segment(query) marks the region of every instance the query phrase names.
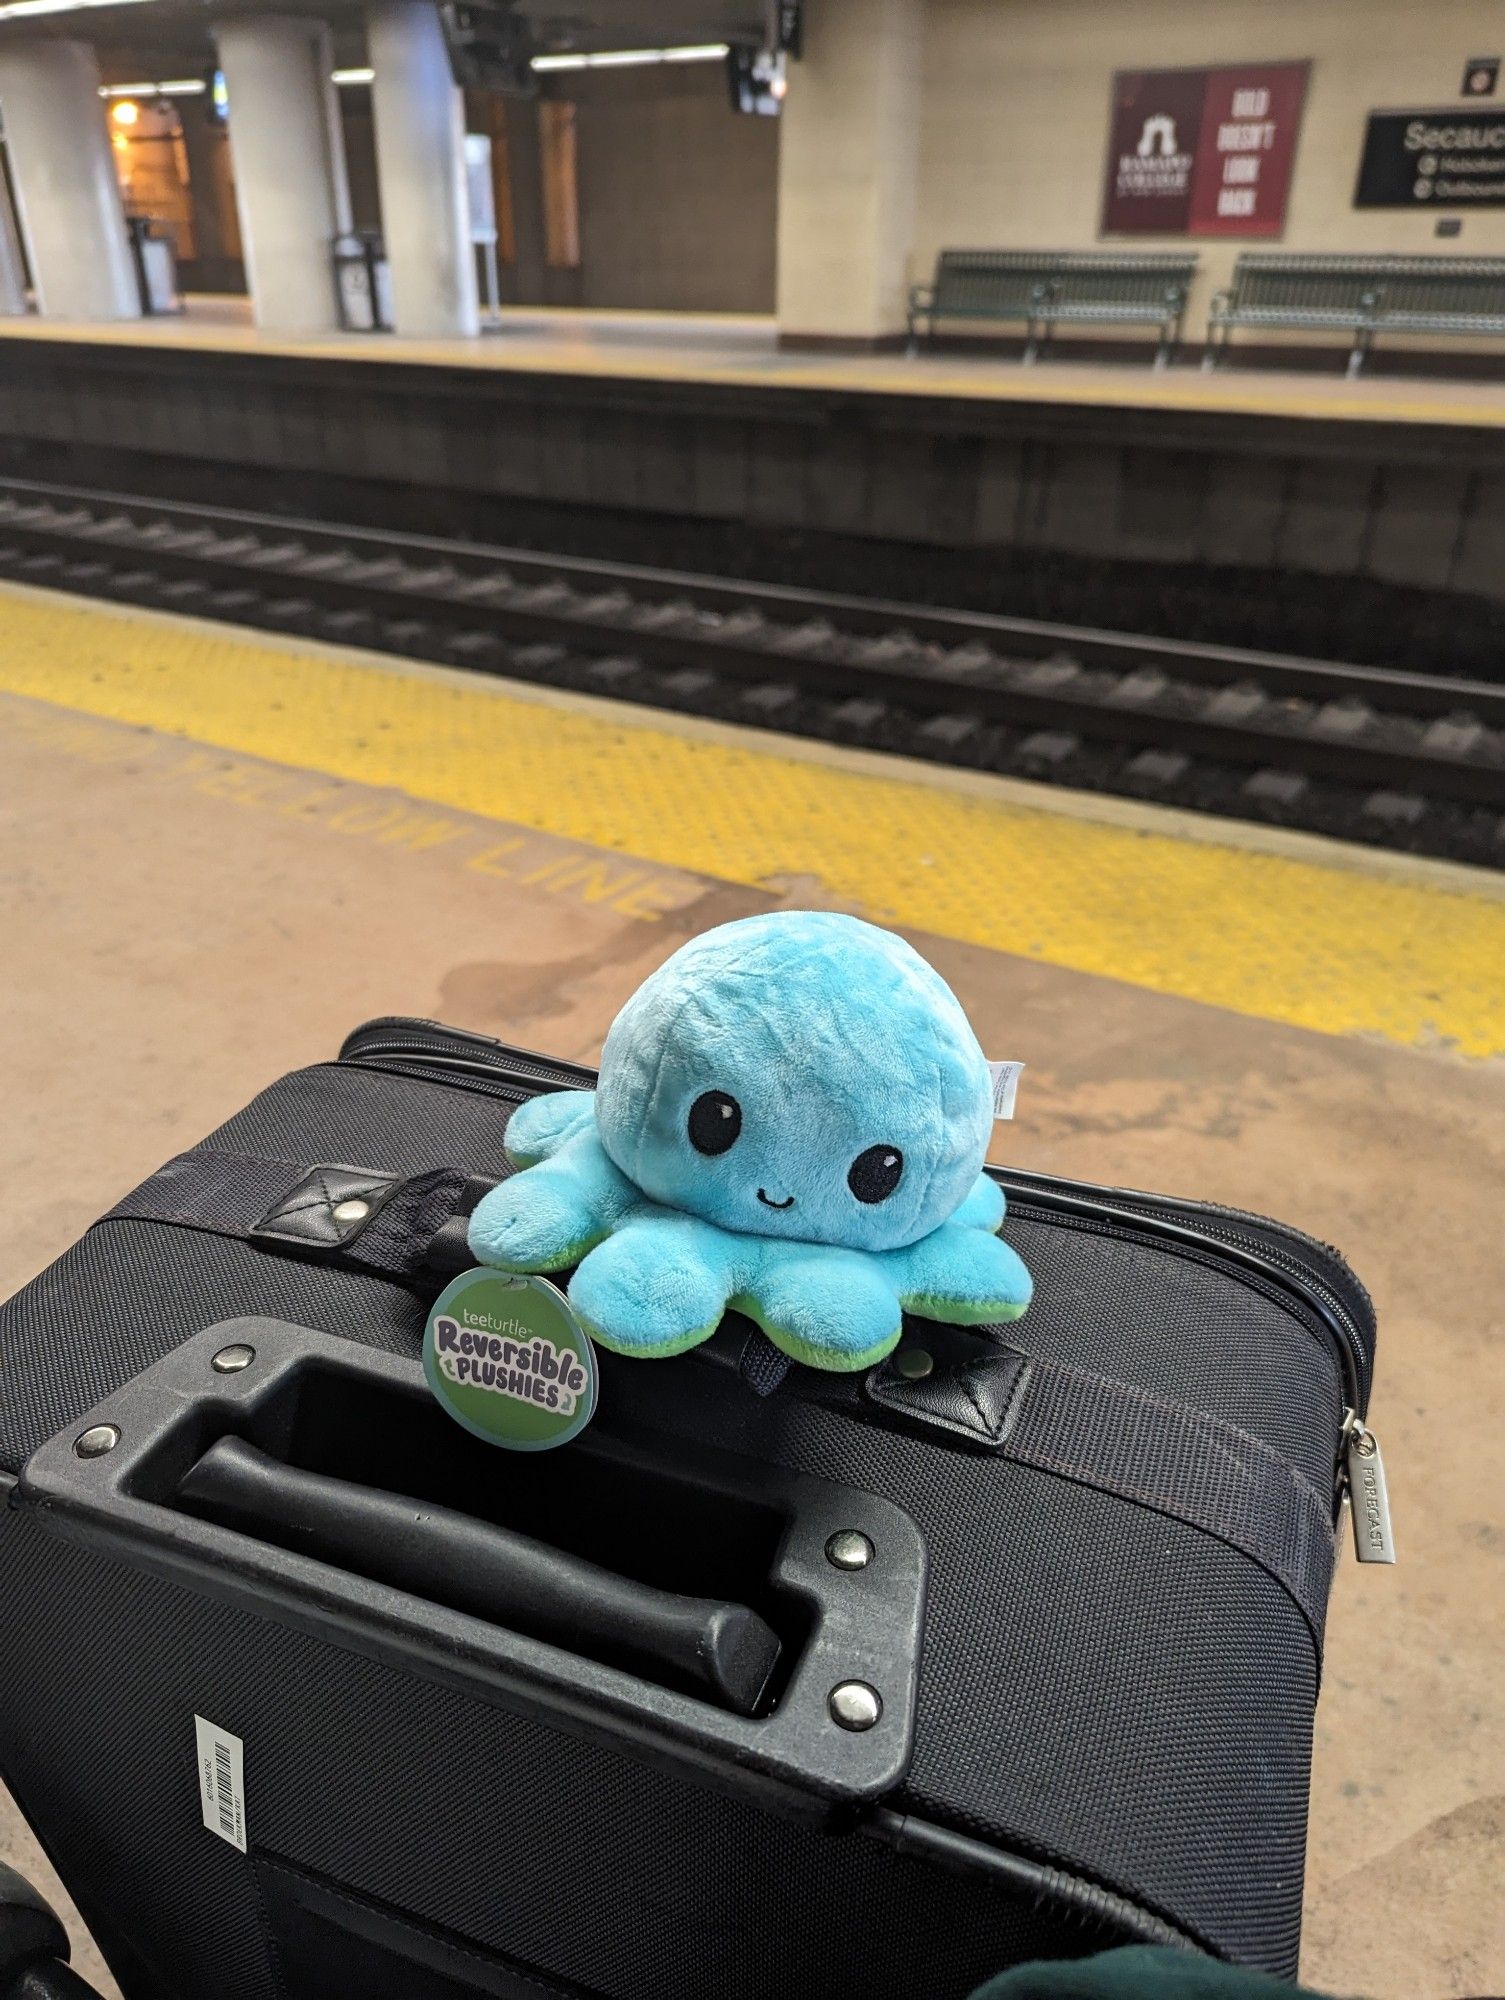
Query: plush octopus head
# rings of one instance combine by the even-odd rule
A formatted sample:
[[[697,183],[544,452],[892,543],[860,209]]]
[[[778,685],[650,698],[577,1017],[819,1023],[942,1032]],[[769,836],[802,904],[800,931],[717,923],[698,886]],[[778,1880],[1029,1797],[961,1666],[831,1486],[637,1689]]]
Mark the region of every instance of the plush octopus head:
[[[781,912],[725,924],[681,946],[627,1001],[605,1041],[595,1105],[600,1141],[616,1167],[653,1200],[731,1231],[871,1251],[895,1250],[927,1235],[954,1213],[976,1181],[985,1157],[992,1119],[989,1069],[965,1015],[945,982],[903,939],[852,917],[831,913]]]
[[[598,1089],[537,1097],[518,1107],[505,1132],[516,1173],[485,1196],[472,1215],[468,1240],[479,1261],[517,1272],[573,1270],[568,1295],[583,1325],[601,1345],[644,1358],[674,1355],[709,1337],[730,1305],[750,1316],[787,1356],[823,1368],[851,1371],[879,1361],[898,1340],[905,1310],[966,1325],[1017,1318],[1031,1298],[1029,1272],[997,1233],[1006,1213],[1002,1189],[982,1168],[991,1127],[990,1072],[963,1012],[944,981],[901,939],[847,916],[784,911],[724,925],[685,944],[628,1000],[607,1036]]]

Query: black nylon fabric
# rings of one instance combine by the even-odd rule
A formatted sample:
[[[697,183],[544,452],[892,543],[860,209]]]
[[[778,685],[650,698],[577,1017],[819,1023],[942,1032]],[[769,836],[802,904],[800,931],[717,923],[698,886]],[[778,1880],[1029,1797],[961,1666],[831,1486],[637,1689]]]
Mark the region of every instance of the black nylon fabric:
[[[27,1690],[24,1730],[6,1726],[0,1769],[70,1878],[85,1882],[84,1909],[112,1910],[151,1945],[122,1966],[127,2000],[287,2000],[258,1898],[254,1855],[264,1852],[605,2000],[786,2000],[793,1994],[845,2000],[959,2000],[990,1971],[1025,1957],[1085,1954],[1117,1941],[1118,1933],[1029,1904],[894,1852],[859,1833],[829,1836],[652,1770],[634,1759],[521,1718],[56,1540],[25,1515],[0,1515],[0,1564],[17,1617],[0,1621],[0,1682]],[[243,1737],[248,1859],[200,1825],[193,1715]]]
[[[602,1409],[884,1494],[912,1512],[928,1543],[931,1577],[915,1756],[900,1808],[1055,1863],[1139,1900],[1228,1956],[1290,1974],[1296,1961],[1315,1669],[1309,1635],[1291,1601],[1257,1566],[1206,1536],[1109,1494],[873,1421],[857,1386],[821,1381],[821,1402],[807,1401],[800,1371],[764,1401],[726,1373],[690,1361],[606,1367]],[[1037,1275],[1037,1302],[1009,1336],[1025,1349],[1174,1396],[1252,1432],[1324,1491],[1330,1491],[1341,1393],[1337,1358],[1291,1303],[1207,1255],[1116,1237],[1018,1205],[1005,1231]],[[412,1293],[363,1274],[312,1266],[222,1239],[139,1221],[105,1224],[0,1314],[0,1462],[15,1468],[30,1449],[211,1319],[264,1311],[399,1352],[417,1352],[424,1306]],[[442,1167],[499,1175],[507,1104],[492,1094],[330,1065],[283,1080],[211,1137],[213,1145],[411,1173]],[[420,1813],[405,1817],[406,1840],[383,1831],[394,1875],[356,1880],[327,1834],[298,1822],[278,1851],[377,1896],[402,1902],[401,1868],[424,1868],[411,1849],[439,1837]],[[633,1764],[635,1792],[618,1800],[627,1825],[663,1781]],[[42,1693],[32,1690],[0,1738],[10,1759]],[[813,1849],[838,1898],[845,1840]],[[12,1587],[13,1521],[0,1521],[0,1595]],[[434,1906],[426,1920],[471,1934],[477,1912]],[[323,1664],[300,1667],[298,1704],[341,1655],[326,1647]],[[712,1831],[702,1818],[684,1861],[692,1879]],[[671,1872],[656,1906],[665,1925],[685,1884]],[[22,1798],[45,1800],[50,1782],[39,1764]],[[764,1886],[767,1900],[785,1895],[782,1863]],[[382,1733],[395,1726],[385,1706],[370,1716]],[[760,1848],[745,1865],[773,1867]],[[830,1922],[852,1917],[832,1899]],[[122,1644],[114,1673],[131,1672]],[[64,1325],[93,1337],[59,1339]]]

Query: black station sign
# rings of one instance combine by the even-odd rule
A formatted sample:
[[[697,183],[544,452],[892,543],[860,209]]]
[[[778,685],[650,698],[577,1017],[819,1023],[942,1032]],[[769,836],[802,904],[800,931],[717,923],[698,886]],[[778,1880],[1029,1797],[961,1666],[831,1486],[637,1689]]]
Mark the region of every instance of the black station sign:
[[[1369,115],[1354,204],[1358,208],[1458,208],[1505,205],[1505,111],[1464,106],[1438,111],[1384,111]]]

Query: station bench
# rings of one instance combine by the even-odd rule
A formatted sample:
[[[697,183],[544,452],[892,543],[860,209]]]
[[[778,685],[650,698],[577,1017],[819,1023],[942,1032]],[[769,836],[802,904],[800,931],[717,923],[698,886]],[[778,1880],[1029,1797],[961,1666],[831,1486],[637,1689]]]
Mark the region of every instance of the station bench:
[[[1210,370],[1230,350],[1232,330],[1239,327],[1350,332],[1352,337],[1346,375],[1358,376],[1378,332],[1505,336],[1505,258],[1473,258],[1250,253],[1239,256],[1231,285],[1212,300],[1202,367]]]
[[[1195,255],[1150,255],[1104,252],[1032,252],[944,250],[939,256],[931,282],[911,288],[908,304],[909,352],[916,353],[922,321],[929,338],[939,321],[968,320],[1023,324],[1026,331],[1025,363],[1034,362],[1057,324],[1148,325],[1158,330],[1155,367],[1166,366],[1178,343],[1188,294],[1197,263]]]

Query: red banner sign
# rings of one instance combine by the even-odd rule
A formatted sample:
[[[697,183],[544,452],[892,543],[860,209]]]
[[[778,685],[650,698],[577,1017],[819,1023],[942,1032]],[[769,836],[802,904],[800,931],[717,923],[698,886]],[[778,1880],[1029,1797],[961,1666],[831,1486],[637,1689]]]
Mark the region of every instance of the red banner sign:
[[[1118,73],[1115,80],[1102,224],[1103,233],[1217,236],[1278,236],[1282,231],[1309,65],[1294,63],[1212,69]]]

